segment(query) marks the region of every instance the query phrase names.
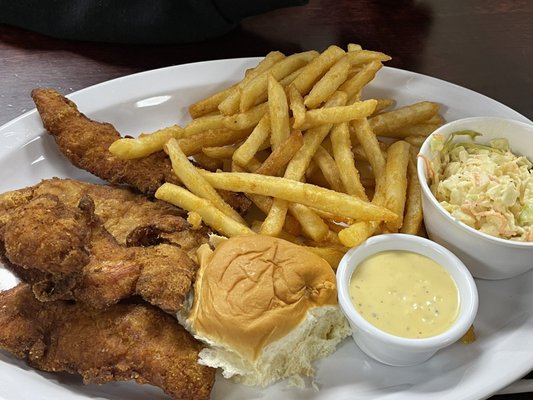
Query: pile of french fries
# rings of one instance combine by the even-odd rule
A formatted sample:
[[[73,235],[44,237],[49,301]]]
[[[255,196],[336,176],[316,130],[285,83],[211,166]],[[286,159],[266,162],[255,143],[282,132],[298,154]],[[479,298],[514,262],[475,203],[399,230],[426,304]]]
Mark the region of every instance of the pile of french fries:
[[[268,54],[252,69],[246,71],[241,81],[189,106],[191,121],[183,127],[176,125],[134,138],[119,139],[110,148],[111,153],[126,159],[139,158],[163,149],[169,155],[175,173],[184,186],[164,183],[156,193],[156,197],[189,211],[189,223],[197,227],[203,222],[224,236],[259,233],[283,238],[303,245],[322,256],[335,268],[347,248],[356,246],[372,235],[395,232],[419,234],[423,228],[420,189],[416,174],[416,154],[425,137],[443,123],[438,104],[426,100],[396,109],[394,99],[363,99],[363,90],[390,57],[380,52],[365,50],[351,43],[346,50],[334,45],[321,52],[307,51],[286,56],[276,50]],[[255,204],[255,211],[244,219],[220,197],[219,190],[242,192]]]

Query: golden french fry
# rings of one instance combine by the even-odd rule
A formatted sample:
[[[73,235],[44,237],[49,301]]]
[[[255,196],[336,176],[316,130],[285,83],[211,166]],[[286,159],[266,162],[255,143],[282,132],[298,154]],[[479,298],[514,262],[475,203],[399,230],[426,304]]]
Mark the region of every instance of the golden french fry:
[[[351,150],[350,132],[347,123],[343,123],[335,126],[332,130],[330,136],[332,147],[333,156],[339,171],[343,171],[340,176],[347,193],[356,196],[367,201],[367,196],[364,188],[361,182],[359,172],[355,166],[354,154]]]
[[[350,51],[346,54],[351,65],[353,66],[375,61],[383,62],[391,60],[391,57],[383,53],[374,51],[364,50],[357,51]]]
[[[317,51],[306,51],[308,52],[297,53],[289,56],[279,62],[267,71],[257,76],[244,85],[242,87],[240,93],[240,112],[245,112],[263,99],[267,93],[269,75],[271,75],[278,81],[280,81],[305,65],[318,56]]]
[[[376,136],[372,130],[367,119],[366,118],[361,120],[352,121],[352,125],[355,135],[364,151],[367,159],[371,166],[376,178],[376,186],[385,186],[385,158],[383,154],[379,143]]]
[[[309,246],[305,246],[306,249],[318,255],[328,262],[334,271],[336,271],[339,264],[342,258],[347,251],[340,248],[334,247],[327,247]]]
[[[474,325],[471,325],[468,331],[464,334],[460,340],[463,344],[469,344],[473,343],[476,339],[475,328],[474,330]]]
[[[397,219],[397,215],[386,208],[369,203],[344,193],[339,193],[332,190],[284,178],[261,175],[250,173],[233,173],[200,171],[211,185],[218,189],[259,194],[278,198],[292,202],[299,203],[338,215],[344,215],[358,220],[367,221],[375,220],[380,221],[392,221]]]
[[[190,105],[189,108],[189,113],[192,118],[198,118],[202,116],[206,115],[214,111],[218,111],[218,105],[227,97],[236,90],[236,84],[213,94]]]
[[[425,121],[437,114],[439,110],[439,105],[433,102],[423,101],[401,108],[375,115],[369,118],[370,125],[375,135],[380,136],[389,136],[393,137],[398,132],[405,126],[417,124]]]
[[[211,171],[216,171],[223,168],[223,160],[221,159],[216,159],[208,156],[202,152],[203,153],[197,153],[192,156],[195,162],[202,168]]]
[[[344,246],[349,247],[354,247],[359,245],[365,241],[368,238],[373,235],[376,230],[379,226],[379,223],[373,222],[355,222],[355,223],[346,228],[342,230],[338,233],[339,239]]]
[[[317,57],[306,65],[298,77],[292,82],[303,96],[309,92],[317,80],[337,61],[347,53],[344,50],[334,45],[329,47]]]
[[[156,198],[170,203],[189,211],[193,211],[199,214],[204,222],[216,231],[229,237],[240,235],[255,234],[252,230],[245,225],[238,222],[228,216],[218,209],[208,201],[196,196],[184,188],[169,183],[165,183],[159,187],[155,194]]]
[[[413,152],[411,152],[411,156],[408,165],[408,180],[407,195],[404,219],[400,232],[403,233],[416,235],[419,231],[422,225],[423,220],[423,216],[421,194],[421,187],[417,177],[416,158],[415,154],[413,158]]]
[[[227,128],[237,130],[252,128],[256,126],[261,119],[269,110],[269,103],[265,102],[256,106],[245,112],[227,116],[225,116],[223,123]]]
[[[227,146],[204,147],[201,151],[207,156],[211,158],[218,159],[231,159],[233,155],[237,148],[237,145],[231,145]]]
[[[387,229],[391,232],[396,232],[401,228],[406,199],[407,189],[407,170],[410,154],[410,146],[407,142],[399,140],[390,145],[387,151],[386,172],[386,182],[387,188],[385,194],[385,201],[384,205],[399,217],[395,220],[386,222]]]
[[[303,98],[296,87],[292,83],[288,88],[288,92],[289,104],[294,120],[293,125],[294,129],[298,129],[304,123],[305,119],[305,114],[306,110]]]
[[[331,189],[340,192],[346,192],[340,172],[338,167],[335,161],[328,151],[321,146],[319,146],[313,158],[321,170]]]
[[[261,146],[268,138],[270,134],[270,119],[268,114],[265,114],[261,119],[252,132],[239,148],[234,153],[232,159],[240,165],[245,167],[250,162]]]
[[[328,225],[314,212],[308,207],[302,204],[296,203],[289,203],[288,208],[292,215],[300,224],[303,234],[315,241],[320,242],[324,240],[327,236],[329,231]]]
[[[230,206],[224,201],[216,191],[205,179],[182,151],[176,139],[170,139],[164,147],[171,160],[173,171],[188,189],[194,194],[202,198],[207,200],[218,209],[236,221],[245,224],[243,218]]]
[[[375,77],[376,73],[380,70],[382,66],[381,62],[377,61],[371,61],[363,66],[359,72],[349,79],[344,82],[338,89],[348,94],[348,104],[352,103],[359,97],[358,94],[360,93],[364,86],[368,84]]]
[[[305,130],[322,125],[329,124],[336,124],[364,118],[372,114],[378,101],[372,99],[363,101],[357,102],[350,105],[343,106],[331,107],[308,110],[305,116],[305,120],[300,130]]]
[[[383,99],[375,99],[377,100],[377,104],[373,114],[374,115],[381,112],[396,103],[395,102],[393,99],[385,98],[381,98]]]
[[[183,137],[191,136],[208,130],[224,128],[224,116],[220,114],[214,115],[207,115],[194,119],[187,124],[184,129]]]
[[[288,210],[288,201],[274,197],[272,205],[266,217],[261,226],[260,233],[265,235],[274,236],[278,236],[282,230]]]
[[[202,225],[202,217],[197,213],[193,211],[189,211],[187,215],[187,222],[191,225],[191,229],[196,230],[200,229]]]
[[[339,88],[347,78],[350,69],[350,65],[346,56],[344,56],[337,61],[312,88],[310,92],[305,98],[304,103],[307,108],[316,108],[330,98],[333,93]]]
[[[279,52],[270,52],[255,68],[247,72],[244,78],[240,82],[235,85],[235,90],[226,97],[218,106],[218,108],[223,115],[232,115],[239,112],[240,96],[241,94],[240,89],[256,77],[272,68],[276,64],[285,58],[285,55]]]
[[[350,43],[349,43],[347,47],[348,52],[350,52],[362,50],[362,46],[358,44]]]
[[[287,166],[287,168],[284,176],[289,179],[300,180],[303,178],[318,147],[327,136],[333,124],[326,124],[307,131],[304,136],[304,143],[298,152],[294,156]],[[344,104],[347,100],[346,95],[342,92],[336,92],[325,105],[325,108],[338,106]]]
[[[296,130],[290,134],[288,138],[275,149],[262,164],[260,167],[252,172],[265,175],[277,175],[285,167],[295,154],[303,145],[303,137],[300,131]]]
[[[270,117],[271,133],[271,141],[272,149],[275,150],[281,143],[287,139],[290,133],[289,112],[287,97],[283,88],[275,78],[271,75],[268,76],[268,108]]]
[[[251,128],[238,130],[223,128],[221,129],[217,129],[205,131],[197,134],[193,136],[185,137],[178,139],[179,146],[187,156],[199,153],[206,147],[210,147],[230,145],[241,141],[250,134]]]
[[[145,157],[151,154],[162,150],[167,141],[172,138],[179,138],[183,135],[184,129],[177,125],[175,125],[158,130],[156,132],[149,134],[142,134],[137,138],[122,138],[117,140],[110,145],[109,150],[112,154],[122,159],[133,159]]]
[[[421,124],[416,124],[403,127],[398,129],[398,131],[393,134],[389,134],[388,137],[392,137],[406,139],[410,137],[425,137],[429,136],[432,132],[442,125],[441,123],[419,123]]]
[[[404,140],[410,144],[413,148],[420,149],[423,143],[427,138],[426,136],[409,136],[402,139]]]

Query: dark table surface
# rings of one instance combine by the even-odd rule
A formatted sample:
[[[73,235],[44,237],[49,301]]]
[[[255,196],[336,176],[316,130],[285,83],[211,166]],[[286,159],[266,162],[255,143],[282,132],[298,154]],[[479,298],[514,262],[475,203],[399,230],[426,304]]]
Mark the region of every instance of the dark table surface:
[[[350,43],[359,43],[365,48],[384,52],[394,57],[387,65],[436,77],[479,92],[511,107],[533,121],[533,0],[392,0],[388,1],[354,0],[311,0],[306,6],[282,9],[246,19],[233,31],[221,37],[200,43],[175,45],[126,45],[71,41],[55,39],[10,26],[0,25],[0,126],[34,107],[29,92],[36,87],[55,87],[66,94],[97,83],[136,72],[167,66],[212,59],[261,56],[273,49],[288,53],[311,49],[322,50],[332,43],[343,47]],[[512,396],[495,396],[494,399],[503,400]],[[512,398],[530,398],[525,393]]]

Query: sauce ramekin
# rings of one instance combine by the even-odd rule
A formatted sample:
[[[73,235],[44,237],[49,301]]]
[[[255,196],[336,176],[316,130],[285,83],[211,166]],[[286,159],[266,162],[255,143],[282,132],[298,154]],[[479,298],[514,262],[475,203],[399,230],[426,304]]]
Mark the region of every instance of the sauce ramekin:
[[[435,242],[418,236],[394,233],[375,236],[370,238],[358,247],[350,249],[341,260],[336,273],[339,304],[351,326],[353,339],[362,351],[372,358],[382,363],[394,366],[407,366],[419,364],[431,358],[437,351],[458,341],[468,330],[473,323],[478,309],[478,295],[477,288],[471,274],[461,260],[448,250]],[[430,258],[447,270],[456,283],[459,294],[459,309],[457,317],[450,327],[445,331],[435,336],[424,338],[406,338],[390,334],[379,329],[362,317],[355,308],[350,298],[349,291],[349,285],[352,274],[362,261],[375,254],[389,250],[400,250],[414,252]]]

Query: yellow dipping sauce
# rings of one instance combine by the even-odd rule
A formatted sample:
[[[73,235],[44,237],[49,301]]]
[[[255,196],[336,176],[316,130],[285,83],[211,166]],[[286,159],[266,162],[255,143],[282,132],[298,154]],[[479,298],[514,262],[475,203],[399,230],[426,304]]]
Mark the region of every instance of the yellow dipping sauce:
[[[358,266],[351,277],[349,291],[351,300],[359,314],[369,322],[381,330],[394,335],[409,338],[423,338],[437,335],[448,329],[457,318],[459,307],[459,293],[455,282],[449,273],[440,265],[428,257],[413,252],[393,250],[381,252],[366,259]]]

